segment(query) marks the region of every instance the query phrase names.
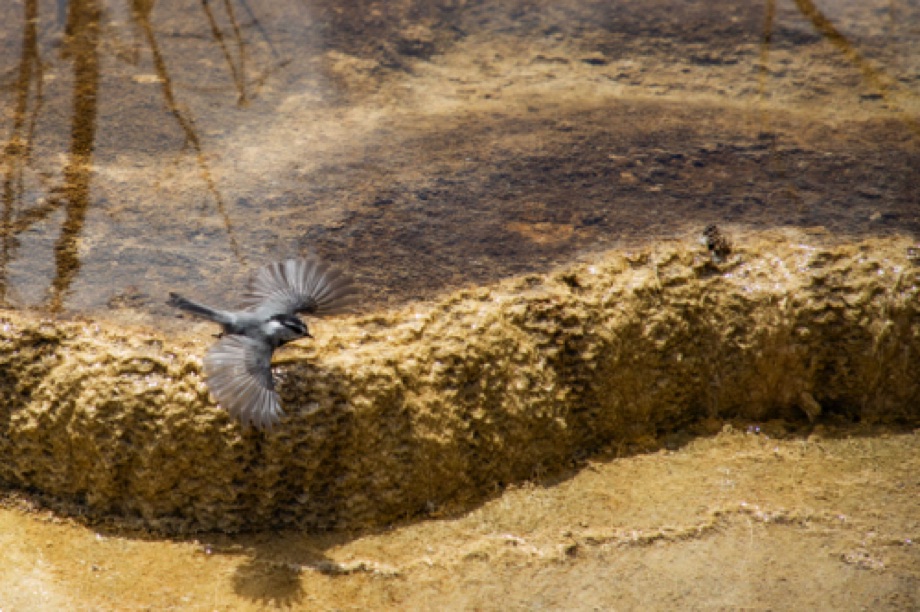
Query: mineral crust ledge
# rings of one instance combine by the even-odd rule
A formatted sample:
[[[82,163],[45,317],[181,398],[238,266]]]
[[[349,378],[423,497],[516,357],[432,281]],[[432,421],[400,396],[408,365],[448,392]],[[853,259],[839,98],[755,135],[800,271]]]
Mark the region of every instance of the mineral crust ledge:
[[[501,485],[561,469],[601,447],[656,438],[705,419],[818,419],[831,412],[874,422],[916,423],[920,414],[920,269],[906,257],[911,241],[901,236],[830,245],[812,244],[802,232],[780,231],[749,236],[722,262],[714,263],[697,243],[673,240],[631,252],[611,252],[547,274],[513,278],[494,286],[456,291],[440,300],[382,313],[324,322],[315,344],[282,350],[276,357],[279,388],[288,415],[272,434],[243,429],[210,401],[201,373],[201,358],[212,338],[176,338],[152,331],[132,331],[101,322],[54,322],[16,311],[0,311],[0,480],[7,488],[36,492],[59,510],[168,534],[208,530],[233,531],[288,527],[310,530],[367,528],[438,510],[466,508],[485,499]]]

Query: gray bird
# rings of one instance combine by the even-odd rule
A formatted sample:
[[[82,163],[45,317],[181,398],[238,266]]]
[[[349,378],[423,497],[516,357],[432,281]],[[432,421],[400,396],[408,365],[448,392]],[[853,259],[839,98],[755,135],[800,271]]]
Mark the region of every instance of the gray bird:
[[[307,326],[297,314],[322,315],[344,312],[354,301],[356,290],[350,279],[341,272],[314,258],[305,258],[273,263],[260,268],[253,276],[248,292],[244,296],[244,309],[234,311],[216,309],[187,299],[172,292],[167,304],[222,325],[223,331],[220,340],[209,350],[204,359],[204,371],[210,391],[218,403],[243,423],[269,429],[280,421],[282,411],[278,394],[275,390],[271,368],[271,359],[275,350],[286,343],[305,337],[312,338]]]

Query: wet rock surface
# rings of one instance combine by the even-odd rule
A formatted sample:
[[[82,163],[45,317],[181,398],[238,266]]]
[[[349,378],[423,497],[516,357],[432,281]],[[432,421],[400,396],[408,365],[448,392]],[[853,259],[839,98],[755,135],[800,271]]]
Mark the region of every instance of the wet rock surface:
[[[190,2],[148,3],[125,12],[93,2],[72,4],[72,19],[35,0],[0,7],[0,57],[14,69],[0,95],[4,211],[0,225],[0,301],[11,307],[136,319],[139,313],[167,316],[160,295],[191,286],[216,300],[230,300],[250,270],[268,261],[314,251],[350,269],[367,288],[366,311],[396,306],[525,273],[543,273],[582,254],[692,233],[714,221],[767,229],[779,226],[816,227],[847,238],[917,233],[918,93],[920,67],[911,46],[916,10],[887,3],[788,4],[684,3],[486,2],[281,2],[237,11]]]

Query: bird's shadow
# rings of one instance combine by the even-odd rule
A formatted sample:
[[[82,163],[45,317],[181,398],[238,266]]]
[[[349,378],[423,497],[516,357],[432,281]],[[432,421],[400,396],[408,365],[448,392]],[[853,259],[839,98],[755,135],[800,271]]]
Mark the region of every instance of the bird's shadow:
[[[296,533],[263,532],[234,536],[216,535],[211,538],[204,538],[202,544],[203,551],[210,556],[246,557],[236,566],[231,578],[232,589],[239,597],[268,607],[287,608],[299,605],[304,600],[302,573],[310,571],[333,574],[336,564],[321,552],[334,537],[312,536]]]
[[[237,568],[232,577],[232,585],[236,594],[249,600],[276,607],[289,607],[302,601],[304,593],[300,575],[302,570],[295,564],[280,563],[262,559],[255,555]]]

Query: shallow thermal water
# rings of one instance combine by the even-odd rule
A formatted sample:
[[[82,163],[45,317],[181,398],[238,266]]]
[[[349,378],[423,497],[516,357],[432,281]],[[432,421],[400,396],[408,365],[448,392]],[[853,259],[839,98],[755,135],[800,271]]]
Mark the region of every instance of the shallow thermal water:
[[[920,8],[909,2],[627,2],[250,2],[9,0],[0,9],[0,133],[3,187],[0,214],[0,301],[12,307],[97,312],[118,308],[163,315],[162,296],[171,288],[228,299],[253,266],[311,250],[341,263],[363,282],[368,310],[526,271],[539,271],[587,252],[696,231],[713,221],[753,228],[796,226],[825,228],[831,237],[918,231],[917,182],[920,94]]]
[[[174,288],[201,298],[231,300],[251,268],[273,259],[315,251],[352,272],[362,287],[368,312],[527,272],[541,272],[597,252],[694,234],[716,222],[738,241],[755,231],[793,226],[814,242],[920,233],[920,4],[903,0],[708,2],[600,0],[326,2],[318,0],[4,0],[0,10],[0,307],[174,327],[163,297]],[[149,541],[146,534],[44,519],[14,494],[0,513],[0,555],[9,561],[0,575],[0,609],[240,608],[272,606],[395,609],[599,608],[726,606],[905,609],[919,605],[916,432],[774,424],[771,431],[704,423],[693,442],[680,441],[657,454],[603,458],[557,481],[514,487],[456,517],[422,520],[372,535],[276,533]]]

